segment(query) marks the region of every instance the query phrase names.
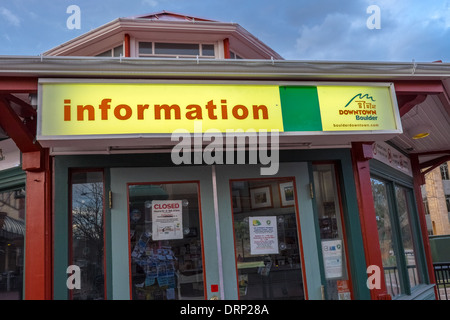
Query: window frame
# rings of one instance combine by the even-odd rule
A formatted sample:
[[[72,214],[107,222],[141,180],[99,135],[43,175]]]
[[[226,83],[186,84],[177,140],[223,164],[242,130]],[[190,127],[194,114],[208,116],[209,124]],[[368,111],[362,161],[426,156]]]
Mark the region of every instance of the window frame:
[[[130,301],[138,300],[133,298],[132,262],[132,258],[131,256],[133,248],[131,245],[131,225],[129,217],[130,217],[130,187],[133,186],[156,185],[167,184],[195,184],[196,188],[198,205],[198,214],[199,228],[198,232],[201,245],[201,255],[202,273],[203,289],[204,299],[207,299],[207,286],[206,269],[207,267],[205,257],[204,233],[202,204],[202,198],[200,185],[201,181],[199,180],[164,180],[160,181],[134,182],[127,182],[126,186],[127,212],[127,217],[128,223],[127,227],[128,237],[128,244],[127,242],[128,249],[129,287]],[[175,299],[173,300],[166,300],[169,301],[182,301],[182,299]],[[151,240],[154,241],[168,241],[166,240]],[[156,299],[151,301],[157,301]]]
[[[450,176],[447,161],[439,166],[440,168],[441,179],[444,180],[450,180]]]
[[[335,190],[334,196],[337,200],[335,207],[337,210],[336,216],[339,217],[339,223],[342,235],[343,249],[343,258],[345,261],[345,271],[347,278],[348,287],[350,291],[350,300],[354,300],[355,298],[352,276],[351,261],[350,262],[351,257],[349,253],[348,243],[349,239],[347,236],[346,223],[346,217],[344,213],[343,193],[344,193],[341,176],[341,168],[338,162],[334,161],[313,161],[311,169],[313,174],[317,167],[324,165],[328,165],[332,167],[333,181],[333,187]],[[319,226],[316,191],[314,189],[314,203],[316,214],[317,225]],[[326,285],[330,285],[324,275],[323,277]],[[318,234],[319,240],[322,241],[319,230]],[[323,252],[320,257],[323,265]]]
[[[389,215],[393,232],[393,245],[396,256],[396,261],[398,270],[400,287],[400,293],[392,297],[395,299],[407,295],[412,295],[416,289],[422,285],[431,284],[428,276],[422,236],[416,203],[416,198],[414,193],[413,178],[386,165],[373,158],[370,162],[370,177],[380,180],[386,184],[387,199],[389,208]],[[418,280],[417,285],[411,286],[409,282],[409,278],[405,256],[405,252],[402,241],[402,237],[400,228],[399,213],[397,205],[398,204],[395,193],[396,187],[400,187],[405,189],[407,195],[406,200],[410,210],[408,215],[412,236],[413,246],[415,250]]]
[[[234,259],[236,274],[236,284],[238,300],[241,301],[246,301],[246,299],[241,299],[241,295],[239,291],[239,280],[238,255],[237,239],[236,235],[235,214],[237,213],[233,207],[233,183],[240,182],[249,182],[258,183],[264,180],[264,183],[257,187],[265,187],[273,182],[277,183],[289,181],[292,181],[295,195],[294,213],[296,228],[295,232],[299,254],[299,262],[301,270],[299,274],[302,284],[302,288],[304,296],[303,300],[309,300],[308,287],[305,263],[304,246],[301,229],[299,210],[299,206],[297,194],[297,184],[295,176],[281,176],[283,177],[251,178],[242,178],[234,179],[232,178],[228,179],[228,185],[230,192],[231,211],[230,209],[232,223]],[[264,212],[265,208],[253,208],[248,213],[252,212],[257,216],[258,209]],[[266,208],[273,210],[273,195],[270,194],[272,206]],[[281,203],[279,209],[282,208]]]
[[[217,47],[215,42],[180,42],[172,41],[174,42],[160,41],[156,41],[136,40],[136,56],[140,58],[192,58],[211,59],[215,59],[217,56]],[[159,54],[155,53],[155,43],[172,44],[183,44],[198,45],[199,55],[179,54]],[[151,43],[152,53],[146,53],[144,54],[140,53],[140,43]],[[203,45],[212,45],[214,49],[214,55],[203,55]]]
[[[102,174],[103,198],[102,218],[103,238],[103,284],[104,289],[103,295],[103,299],[106,300],[108,299],[108,276],[107,251],[107,234],[106,219],[107,209],[106,194],[107,190],[106,179],[106,174],[104,168],[70,168],[68,172],[68,181],[69,185],[68,192],[68,226],[67,224],[68,232],[68,265],[72,265],[74,256],[73,253],[73,215],[72,211],[73,205],[73,174],[81,173],[85,173],[98,172]],[[73,290],[68,290],[68,299],[73,301]]]
[[[103,51],[95,55],[95,57],[116,57],[125,56],[123,55],[124,49],[124,44],[122,43]],[[121,52],[117,55],[116,56],[115,51],[119,49],[120,48],[121,48]]]

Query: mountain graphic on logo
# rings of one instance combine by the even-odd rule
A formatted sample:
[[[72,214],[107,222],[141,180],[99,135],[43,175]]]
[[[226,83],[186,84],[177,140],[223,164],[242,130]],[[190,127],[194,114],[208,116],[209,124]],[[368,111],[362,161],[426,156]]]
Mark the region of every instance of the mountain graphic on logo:
[[[364,95],[361,93],[356,94],[353,98],[350,99],[350,100],[345,106],[344,108],[348,106],[353,100],[357,98],[362,99],[369,99],[373,101],[375,101],[373,97],[368,95],[369,94],[364,94]]]

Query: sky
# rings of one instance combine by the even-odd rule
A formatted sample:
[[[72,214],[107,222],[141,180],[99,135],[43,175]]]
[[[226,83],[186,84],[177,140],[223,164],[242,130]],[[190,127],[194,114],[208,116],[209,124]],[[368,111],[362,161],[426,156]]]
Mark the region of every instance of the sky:
[[[225,22],[233,22],[239,24],[287,60],[366,61],[407,62],[428,62],[437,61],[450,62],[450,0],[314,0],[225,0],[46,0],[0,0],[0,55],[19,55],[36,56],[58,45],[120,17],[126,17],[157,12],[164,10],[189,15]],[[67,21],[74,12],[66,10],[71,4],[80,7],[80,29],[68,29]]]

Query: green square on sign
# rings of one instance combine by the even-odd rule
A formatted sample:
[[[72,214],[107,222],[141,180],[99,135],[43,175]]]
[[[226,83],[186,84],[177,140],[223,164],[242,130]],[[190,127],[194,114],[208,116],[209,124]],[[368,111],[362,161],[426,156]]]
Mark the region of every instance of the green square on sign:
[[[280,98],[282,109],[284,132],[301,131],[322,131],[322,126],[317,89],[315,86],[279,86],[280,94]]]

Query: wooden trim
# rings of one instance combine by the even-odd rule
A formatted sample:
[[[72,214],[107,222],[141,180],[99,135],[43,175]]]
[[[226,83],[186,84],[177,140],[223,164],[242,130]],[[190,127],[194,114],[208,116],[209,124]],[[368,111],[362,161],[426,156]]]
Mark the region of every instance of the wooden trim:
[[[230,49],[229,38],[225,38],[223,41],[224,47],[224,58],[226,59],[230,59],[231,55],[230,54]]]
[[[52,228],[52,187],[51,162],[48,149],[43,149],[42,154],[43,164],[40,170],[32,171],[27,171],[26,186],[26,233],[25,260],[26,264],[25,269],[25,299],[30,300],[47,300],[52,299],[53,289],[53,282],[52,275],[53,271]]]
[[[394,81],[395,91],[398,94],[439,94],[445,91],[441,80],[419,80],[415,81],[415,80],[408,81],[407,79],[403,81]]]
[[[376,215],[371,185],[369,159],[371,158],[372,142],[352,142],[352,159],[358,204],[361,223],[361,230],[363,238],[363,245],[365,250],[366,262],[367,267],[373,265],[377,266],[383,271],[383,267],[377,227]],[[370,291],[372,300],[391,300],[392,298],[387,292],[384,275],[384,272],[380,272],[380,289],[374,288]]]
[[[5,93],[9,94],[14,93],[37,93],[38,85],[38,79],[30,77],[31,78],[15,77],[0,77],[0,93]]]
[[[34,151],[40,151],[43,149],[38,142],[35,142],[35,138],[33,133],[26,127],[18,116],[12,108],[6,98],[0,96],[0,125],[13,140],[16,144],[20,151],[24,153]]]
[[[130,36],[129,34],[125,34],[124,37],[124,53],[125,57],[130,57]]]

